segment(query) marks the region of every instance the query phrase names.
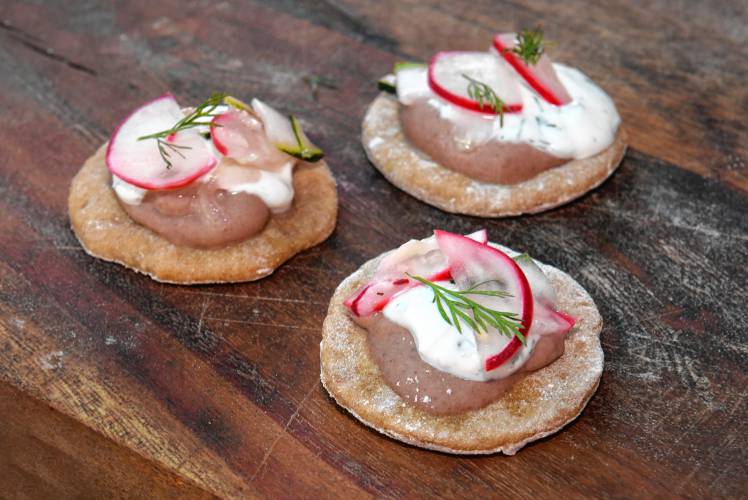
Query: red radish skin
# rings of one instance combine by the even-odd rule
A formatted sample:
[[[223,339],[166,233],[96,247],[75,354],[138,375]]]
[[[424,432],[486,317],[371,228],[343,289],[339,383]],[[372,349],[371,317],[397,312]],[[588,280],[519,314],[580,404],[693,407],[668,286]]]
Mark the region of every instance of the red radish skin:
[[[374,281],[368,284],[358,292],[347,299],[344,304],[354,315],[366,317],[381,311],[396,295],[421,284],[419,282],[405,278],[399,278],[395,280],[390,279]],[[437,271],[427,278],[431,281],[442,281],[450,279],[451,275],[448,267]],[[487,230],[481,230],[470,236],[475,238],[483,244],[487,243]]]
[[[176,189],[187,185],[208,172],[216,165],[217,160],[207,148],[203,151],[186,150],[187,153],[201,154],[199,165],[191,165],[180,171],[181,175],[174,175],[167,179],[148,179],[132,174],[124,163],[127,159],[119,158],[116,146],[121,145],[117,140],[120,136],[123,129],[138,113],[151,106],[165,104],[171,109],[170,103],[165,101],[171,101],[176,108],[181,113],[174,97],[171,93],[167,93],[150,101],[131,112],[115,129],[108,144],[105,159],[107,166],[111,173],[128,183],[147,190],[165,190]],[[154,169],[166,168],[157,152],[157,147],[155,140],[143,141],[144,146],[152,147],[156,152],[155,161],[159,162]],[[172,159],[174,164],[173,169],[183,164],[179,155],[173,154]],[[169,142],[174,142],[181,134],[171,134],[165,139]],[[198,144],[189,134],[187,137]],[[134,136],[131,141],[138,141]]]
[[[520,333],[527,338],[532,321],[534,301],[529,283],[524,273],[514,260],[503,252],[487,244],[483,244],[456,234],[436,229],[435,234],[440,248],[445,255],[453,270],[458,260],[463,258],[465,248],[471,248],[473,252],[490,252],[492,258],[498,259],[514,278],[520,290],[522,306]],[[489,357],[485,361],[485,370],[490,371],[504,364],[516,354],[522,346],[522,342],[515,335],[501,352]]]
[[[216,126],[212,128],[211,135],[212,142],[216,148],[222,155],[237,158],[246,152],[239,152],[238,149],[248,149],[246,142],[243,144],[236,144],[230,145],[231,137],[226,135],[228,131],[243,127],[242,118],[254,119],[242,111],[234,110],[230,110],[229,112],[223,113],[213,118],[212,123]]]
[[[560,322],[567,326],[558,333],[562,334],[566,334],[573,328],[576,323],[576,318],[575,318],[567,313],[560,311],[552,311],[552,312]]]
[[[216,150],[224,156],[231,158],[244,165],[255,166],[264,170],[278,170],[293,160],[287,153],[283,152],[275,145],[271,141],[267,134],[267,129],[261,117],[245,110],[232,109],[213,118],[212,125],[211,139]],[[288,121],[287,117],[282,119]]]
[[[211,139],[216,149],[220,154],[224,156],[228,156],[228,148],[217,138],[215,132],[214,128],[211,134]],[[212,122],[216,123],[216,120],[221,116],[215,118]]]
[[[516,36],[513,32],[494,35],[493,45],[498,52],[539,95],[549,103],[559,106],[570,103],[572,99],[558,78],[547,55],[542,55],[540,60],[535,66],[528,66],[518,55],[511,51],[516,43]]]
[[[367,291],[371,289],[372,284],[369,284],[364,287],[356,294],[348,298],[343,304],[356,316],[361,316],[358,307],[360,301]]]
[[[398,294],[417,286],[421,285],[419,281],[403,278],[392,281],[383,281],[367,284],[361,291],[344,302],[344,305],[350,309],[352,313],[358,316],[369,316],[380,311]],[[430,281],[442,281],[450,278],[450,273],[448,269],[444,269],[427,278]],[[360,311],[362,300],[379,295],[382,299],[374,301],[370,298],[365,311]]]
[[[434,73],[435,66],[439,59],[454,53],[452,52],[439,52],[432,58],[427,71],[429,85],[433,92],[449,102],[465,109],[476,112],[489,115],[498,115],[495,111],[488,107],[479,105],[480,103],[467,97],[456,94],[438,83]],[[504,106],[503,113],[518,113],[522,111],[523,107],[521,103],[509,103]]]
[[[515,336],[505,348],[499,353],[486,359],[485,362],[485,368],[486,372],[496,369],[511,359],[519,350],[522,346],[521,341]],[[525,333],[523,330],[523,336]]]

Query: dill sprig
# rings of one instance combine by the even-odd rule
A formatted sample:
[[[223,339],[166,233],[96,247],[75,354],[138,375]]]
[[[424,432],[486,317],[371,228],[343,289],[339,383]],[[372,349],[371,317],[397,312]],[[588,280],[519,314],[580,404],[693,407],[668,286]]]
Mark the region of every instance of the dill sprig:
[[[482,282],[462,291],[446,288],[419,276],[415,276],[405,273],[411,278],[430,288],[434,294],[434,301],[441,316],[449,324],[454,326],[461,333],[460,319],[470,326],[476,333],[488,332],[489,326],[494,328],[504,335],[510,338],[517,336],[521,342],[525,345],[525,337],[520,331],[522,325],[519,317],[514,313],[494,310],[471,299],[467,296],[511,297],[510,293],[499,290],[480,290],[479,287],[492,281]]]
[[[524,29],[517,35],[517,44],[510,50],[519,56],[527,65],[536,65],[543,54],[546,46],[550,45],[551,42],[544,40],[544,34],[542,28],[538,27],[534,30],[528,29]]]
[[[469,81],[467,91],[470,98],[478,102],[480,108],[489,108],[499,115],[500,119],[500,124],[503,128],[504,120],[504,111],[505,105],[492,88],[487,84],[473,78],[466,74],[462,74],[462,77]]]
[[[156,138],[158,148],[160,154],[166,165],[166,169],[171,169],[173,165],[171,161],[171,154],[170,152],[178,154],[180,157],[185,158],[185,155],[179,149],[191,149],[191,147],[189,146],[180,145],[171,143],[161,138]]]
[[[189,114],[179,121],[171,128],[143,136],[137,138],[140,140],[165,138],[171,135],[187,129],[202,126],[216,126],[209,121],[198,121],[202,118],[214,117],[218,115],[215,111],[217,107],[223,104],[226,94],[222,93],[212,93],[211,96],[197,107]]]
[[[168,141],[168,137],[179,132],[189,129],[201,126],[208,126],[212,128],[218,126],[212,123],[211,119],[219,114],[214,112],[218,106],[224,103],[224,99],[227,97],[225,93],[214,93],[202,103],[186,116],[169,129],[138,137],[138,141],[152,139],[156,140],[159,152],[165,164],[167,169],[172,168],[171,154],[175,153],[184,158],[184,154],[180,150],[191,149],[191,147],[174,144]],[[207,122],[201,119],[208,118]]]

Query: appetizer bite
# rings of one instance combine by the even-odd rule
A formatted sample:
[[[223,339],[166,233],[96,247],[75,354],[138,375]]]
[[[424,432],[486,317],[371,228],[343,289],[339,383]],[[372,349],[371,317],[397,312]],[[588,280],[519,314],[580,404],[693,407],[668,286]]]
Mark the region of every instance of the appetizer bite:
[[[485,230],[466,236],[436,230],[433,237],[411,241],[372,260],[342,282],[334,294],[324,323],[321,347],[321,381],[333,398],[363,423],[391,437],[420,447],[460,454],[515,453],[527,443],[555,432],[578,416],[598,386],[604,363],[599,337],[603,322],[593,300],[577,282],[561,271],[488,241]]]
[[[619,164],[625,151],[625,137],[615,105],[607,94],[577,69],[553,63],[545,52],[542,30],[497,34],[489,52],[439,52],[427,63],[396,63],[393,72],[378,82],[382,92],[369,107],[363,121],[362,142],[369,159],[392,183],[420,200],[446,211],[488,217],[506,216],[543,211],[575,199],[603,182]]]
[[[334,229],[337,211],[336,185],[319,149],[308,140],[295,116],[285,116],[256,98],[249,105],[224,94],[215,94],[195,108],[181,108],[172,94],[166,94],[134,110],[115,130],[109,142],[88,159],[73,180],[68,202],[72,228],[88,254],[120,264],[146,274],[159,281],[184,284],[248,281],[265,277],[291,256],[326,239]]]

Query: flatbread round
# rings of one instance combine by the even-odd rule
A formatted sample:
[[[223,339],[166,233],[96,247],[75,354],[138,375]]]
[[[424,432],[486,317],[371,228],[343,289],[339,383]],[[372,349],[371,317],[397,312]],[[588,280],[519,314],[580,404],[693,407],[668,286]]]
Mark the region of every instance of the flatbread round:
[[[383,255],[366,263],[341,283],[332,298],[324,324],[321,345],[321,382],[336,401],[364,424],[395,439],[420,447],[456,454],[487,454],[501,452],[511,456],[528,443],[556,432],[578,416],[598,387],[603,367],[603,354],[599,337],[602,326],[602,319],[592,299],[586,291],[566,273],[547,265],[539,264],[550,280],[558,296],[560,309],[577,318],[577,323],[565,338],[565,353],[553,363],[528,375],[515,385],[500,399],[481,409],[451,416],[436,416],[410,404],[399,396],[385,383],[376,364],[369,355],[365,330],[354,323],[343,304],[344,300],[371,279]]]
[[[114,262],[148,275],[157,281],[180,284],[196,284],[249,281],[259,279],[270,274],[282,263],[297,253],[324,241],[334,230],[337,213],[337,198],[335,181],[325,162],[298,165],[293,176],[295,195],[292,208],[283,214],[273,215],[263,231],[250,239],[219,249],[200,249],[174,245],[149,229],[133,221],[120,206],[110,185],[111,179],[104,160],[106,147],[105,143],[83,166],[73,179],[68,201],[71,225],[85,251],[95,257]]]
[[[579,197],[602,183],[616,169],[624,155],[626,147],[625,131],[620,126],[612,145],[597,155],[586,159],[574,160],[546,171],[526,181],[512,185],[501,185],[481,182],[441,166],[413,147],[404,136],[399,119],[399,101],[383,92],[370,105],[365,115],[362,126],[362,142],[367,155],[376,168],[394,185],[420,200],[448,212],[487,217],[500,217],[539,212],[561,205]]]

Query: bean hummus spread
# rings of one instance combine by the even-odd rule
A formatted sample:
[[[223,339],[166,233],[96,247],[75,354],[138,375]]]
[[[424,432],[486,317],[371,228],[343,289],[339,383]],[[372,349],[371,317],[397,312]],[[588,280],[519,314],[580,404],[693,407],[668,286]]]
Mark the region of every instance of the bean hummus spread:
[[[159,234],[174,244],[202,248],[216,248],[249,238],[262,231],[271,216],[271,211],[259,196],[242,192],[233,193],[219,186],[217,179],[214,177],[206,182],[195,182],[183,188],[161,191],[147,191],[140,204],[131,204],[120,201],[120,205],[132,219]],[[259,177],[259,172],[248,171]]]
[[[456,125],[448,120],[441,118],[438,109],[430,105],[427,99],[420,99],[411,105],[401,106],[400,119],[403,132],[410,143],[442,166],[483,182],[499,184],[515,184],[534,177],[546,170],[566,163],[569,159],[559,158],[523,142],[490,141],[471,148],[462,147],[455,137],[460,133],[455,130]]]
[[[353,318],[356,322],[367,330],[367,343],[371,357],[376,362],[387,385],[396,393],[410,403],[436,415],[452,415],[482,408],[502,397],[512,386],[528,373],[548,365],[560,357],[564,351],[564,337],[556,335],[544,336],[537,342],[531,355],[524,365],[516,372],[506,378],[483,382],[462,379],[432,367],[421,359],[412,336],[408,330],[390,321],[381,313],[365,318]]]

